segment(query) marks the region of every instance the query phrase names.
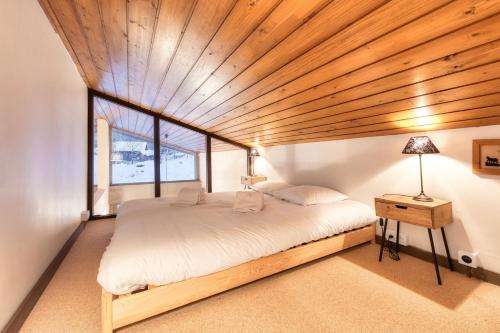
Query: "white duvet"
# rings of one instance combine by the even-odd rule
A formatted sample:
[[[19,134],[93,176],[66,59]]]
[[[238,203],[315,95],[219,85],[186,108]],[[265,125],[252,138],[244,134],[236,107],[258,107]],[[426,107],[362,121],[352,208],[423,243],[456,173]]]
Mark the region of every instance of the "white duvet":
[[[310,206],[299,206],[266,195],[264,209],[257,213],[240,213],[232,211],[234,192],[208,194],[206,204],[189,207],[178,207],[170,206],[170,201],[163,199],[151,199],[128,201],[121,206],[118,213],[114,235],[101,260],[97,281],[104,289],[114,294],[124,294],[143,287],[148,284],[162,285],[216,272],[305,243],[323,238],[370,224],[376,220],[373,210],[364,204],[349,199],[335,203]]]

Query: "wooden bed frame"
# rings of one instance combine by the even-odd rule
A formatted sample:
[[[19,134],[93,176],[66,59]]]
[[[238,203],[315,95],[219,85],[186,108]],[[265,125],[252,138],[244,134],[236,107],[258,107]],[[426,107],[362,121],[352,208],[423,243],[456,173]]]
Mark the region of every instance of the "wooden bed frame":
[[[147,289],[129,294],[117,296],[102,289],[102,333],[110,333],[119,328],[185,305],[260,279],[291,268],[357,245],[370,241],[375,242],[375,223],[368,226],[302,245],[265,257],[254,260],[222,271],[161,286],[148,286]]]

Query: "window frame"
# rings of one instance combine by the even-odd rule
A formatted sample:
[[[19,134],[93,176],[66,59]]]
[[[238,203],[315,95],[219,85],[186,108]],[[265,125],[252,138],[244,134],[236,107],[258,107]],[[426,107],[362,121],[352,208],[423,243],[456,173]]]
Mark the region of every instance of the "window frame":
[[[154,136],[153,140],[154,144],[154,183],[148,182],[142,184],[154,184],[155,188],[155,197],[160,197],[161,193],[161,183],[170,183],[200,181],[199,170],[199,155],[195,154],[196,158],[195,162],[196,164],[195,169],[197,174],[195,180],[177,181],[161,181],[160,168],[160,120],[166,121],[178,126],[188,129],[201,134],[205,136],[206,144],[206,182],[207,192],[212,192],[211,138],[216,139],[233,145],[242,149],[246,150],[248,158],[250,151],[250,147],[201,129],[165,115],[157,113],[134,104],[116,97],[88,88],[87,91],[87,209],[90,214],[90,220],[95,220],[105,218],[112,218],[117,216],[115,214],[105,215],[93,215],[93,204],[94,170],[93,171],[94,155],[94,99],[98,98],[130,109],[153,117],[154,127]],[[141,183],[133,183],[127,184],[123,183],[112,185],[112,174],[110,174],[110,186],[139,185]],[[250,168],[247,157],[247,175]],[[110,165],[110,173],[112,169]]]
[[[191,179],[171,180],[161,180],[160,176],[160,183],[167,183],[190,182],[195,182],[200,181],[199,174],[199,157],[197,152],[191,152],[187,150],[183,151],[164,143],[159,145],[165,147],[169,149],[174,150],[178,152],[190,155],[194,157],[194,165],[195,177]],[[110,151],[109,165],[110,179],[110,186],[134,185],[135,184],[140,185],[151,184],[155,184],[154,178],[153,181],[139,182],[117,183],[113,182],[113,160],[112,162],[113,149],[111,148]],[[111,147],[112,147],[113,141],[113,135],[114,131],[120,132],[125,135],[139,139],[154,145],[154,139],[150,140],[140,137],[117,128],[110,126],[110,131],[109,131]]]

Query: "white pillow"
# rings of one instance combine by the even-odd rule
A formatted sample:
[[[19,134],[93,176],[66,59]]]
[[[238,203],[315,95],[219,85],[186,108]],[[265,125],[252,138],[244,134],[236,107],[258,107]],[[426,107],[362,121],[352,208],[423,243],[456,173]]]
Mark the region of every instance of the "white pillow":
[[[272,194],[277,197],[284,200],[297,204],[306,206],[310,205],[332,203],[344,200],[348,198],[348,196],[329,188],[318,186],[301,185],[303,186],[295,186],[276,191]]]
[[[250,188],[256,191],[262,192],[266,194],[273,195],[274,192],[280,190],[294,186],[283,182],[271,181],[263,181],[257,183],[250,186]]]

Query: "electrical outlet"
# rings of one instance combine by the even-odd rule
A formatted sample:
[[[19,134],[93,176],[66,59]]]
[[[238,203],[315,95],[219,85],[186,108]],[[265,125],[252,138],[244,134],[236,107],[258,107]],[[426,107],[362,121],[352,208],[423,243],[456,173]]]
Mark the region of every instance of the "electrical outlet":
[[[88,221],[90,217],[90,213],[87,209],[86,211],[82,211],[81,214],[81,221],[84,222]]]
[[[386,239],[391,241],[395,243],[396,241],[396,230],[387,230],[386,233]],[[400,232],[399,235],[399,244],[405,246],[407,246],[408,245],[407,238],[406,234],[404,234]]]
[[[474,252],[465,251],[463,250],[459,250],[458,253],[458,261],[459,263],[473,268],[477,268],[478,266],[478,254]]]

